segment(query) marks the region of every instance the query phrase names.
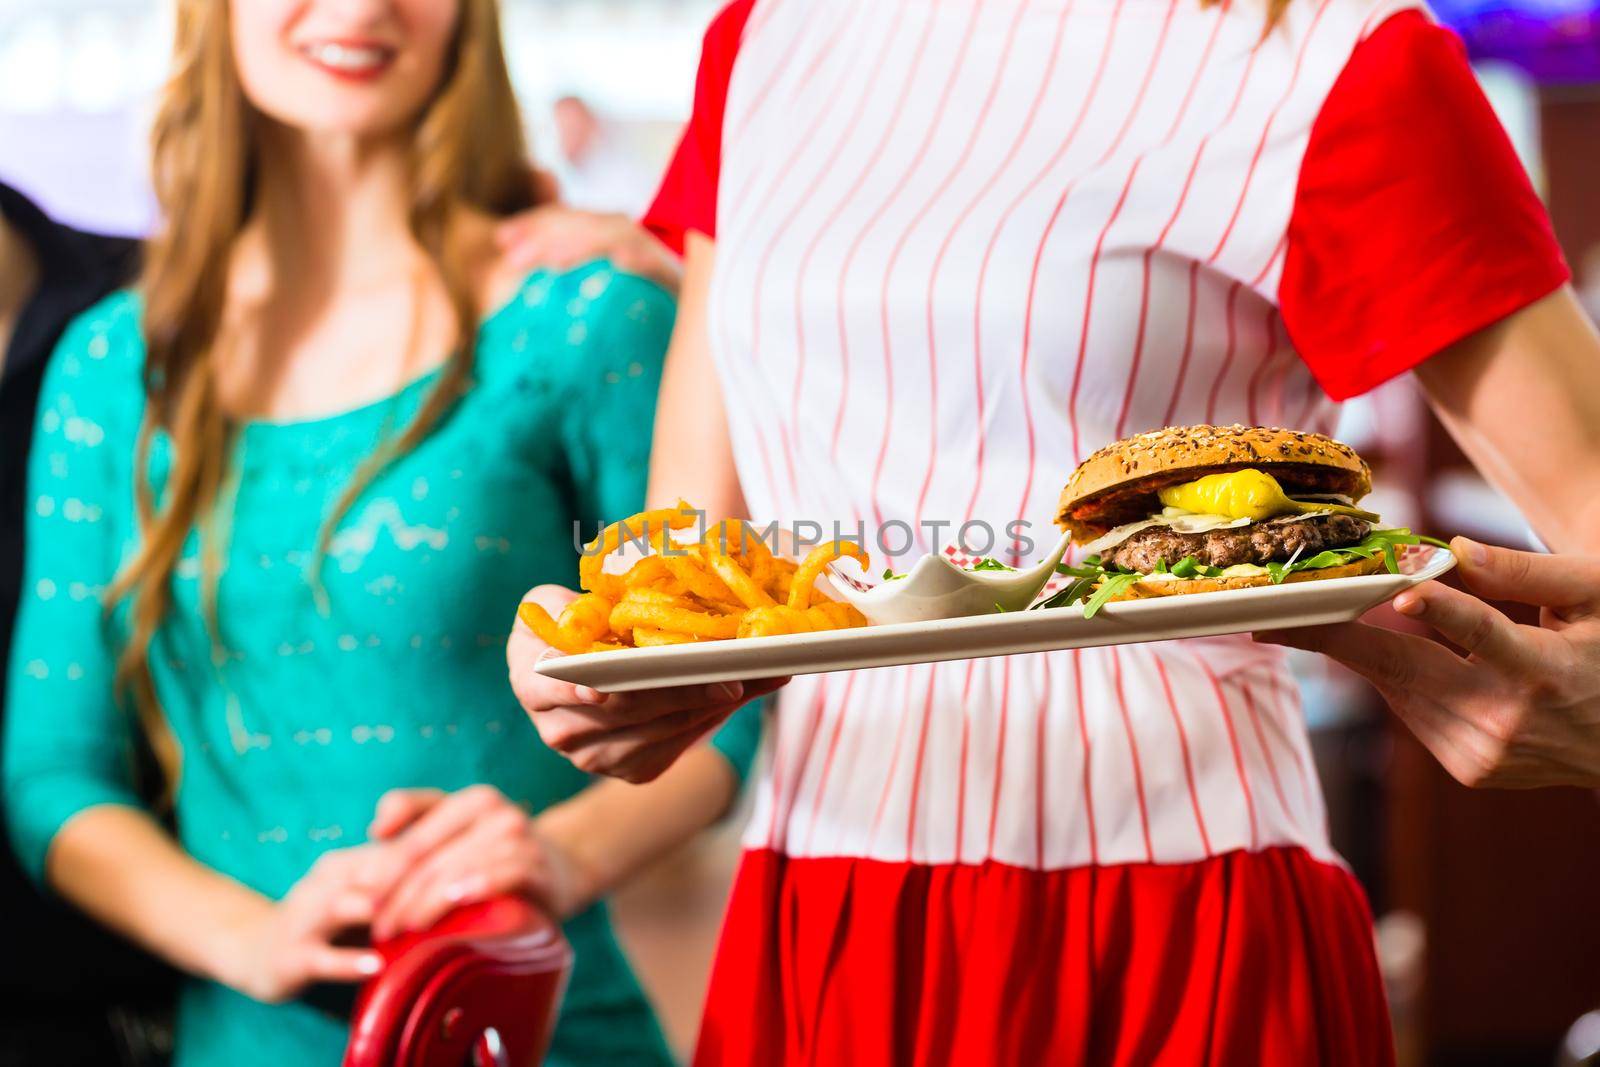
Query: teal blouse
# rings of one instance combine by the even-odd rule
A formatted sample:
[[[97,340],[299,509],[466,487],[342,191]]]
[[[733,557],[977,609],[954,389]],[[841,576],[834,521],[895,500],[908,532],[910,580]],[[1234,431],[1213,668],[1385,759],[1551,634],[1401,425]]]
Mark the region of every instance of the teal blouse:
[[[199,609],[199,537],[193,534],[174,576],[175,606],[152,646],[153,682],[184,757],[174,802],[178,838],[195,858],[276,899],[326,850],[361,843],[379,796],[391,787],[492,785],[534,813],[585,788],[588,777],[543,745],[507,687],[504,640],[521,594],[536,583],[576,584],[576,539],[642,505],[657,385],[675,307],[664,290],[598,262],[564,274],[537,272],[480,327],[473,384],[433,432],[372,482],[338,524],[320,571],[322,598],[310,576],[320,525],[363,458],[410,419],[438,376],[429,373],[387,399],[323,419],[248,423],[240,429],[217,535],[223,551],[215,650]],[[83,315],[65,335],[45,375],[30,466],[31,509],[22,604],[12,656],[4,776],[9,824],[22,861],[37,878],[54,834],[77,812],[101,804],[138,805],[131,774],[133,719],[111,696],[114,661],[127,627],[125,605],[105,617],[101,595],[136,543],[132,454],[144,404],[139,299],[120,292]],[[613,937],[603,903],[566,924],[577,958],[549,1061],[553,1064],[646,1064],[671,1062],[650,1009]],[[338,1063],[347,1022],[302,1002],[266,1007],[211,982],[188,982],[179,1008],[179,1067]],[[742,776],[756,747],[760,713],[746,708],[711,740]],[[149,473],[158,492],[173,461],[169,440],[153,440]]]

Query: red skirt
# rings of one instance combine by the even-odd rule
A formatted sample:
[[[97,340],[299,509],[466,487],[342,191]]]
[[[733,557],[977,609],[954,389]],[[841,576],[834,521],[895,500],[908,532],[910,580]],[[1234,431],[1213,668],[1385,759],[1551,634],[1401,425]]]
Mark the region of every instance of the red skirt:
[[[1390,1031],[1365,896],[1348,872],[1291,847],[1251,853],[1234,852],[1193,864],[1090,867],[1044,872],[1001,865],[929,866],[846,858],[792,859],[770,851],[748,851],[742,863],[720,943],[695,1065],[1068,1065],[1392,1065]]]

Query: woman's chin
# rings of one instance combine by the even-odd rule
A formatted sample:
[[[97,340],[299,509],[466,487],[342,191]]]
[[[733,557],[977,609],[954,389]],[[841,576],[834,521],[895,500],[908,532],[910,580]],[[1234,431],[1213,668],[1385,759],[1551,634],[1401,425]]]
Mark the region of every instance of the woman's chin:
[[[324,75],[296,78],[291,92],[262,92],[259,87],[244,86],[251,103],[260,112],[282,126],[312,134],[334,134],[358,137],[383,136],[412,125],[427,103],[427,90],[410,83],[400,65],[391,67],[379,78],[369,81],[338,82]]]
[[[396,108],[387,101],[354,102],[347,100],[328,100],[328,106],[318,107],[316,100],[297,100],[293,107],[273,108],[257,105],[259,110],[281,128],[301,134],[314,140],[347,139],[358,141],[382,140],[409,129],[416,119],[417,108]]]

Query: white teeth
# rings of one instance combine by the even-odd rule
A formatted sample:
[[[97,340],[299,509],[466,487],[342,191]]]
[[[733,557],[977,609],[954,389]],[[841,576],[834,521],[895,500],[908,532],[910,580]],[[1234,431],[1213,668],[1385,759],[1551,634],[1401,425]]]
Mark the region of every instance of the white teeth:
[[[314,61],[330,68],[343,71],[363,71],[372,69],[386,62],[389,57],[388,50],[378,47],[353,47],[331,42],[306,45],[301,51]]]

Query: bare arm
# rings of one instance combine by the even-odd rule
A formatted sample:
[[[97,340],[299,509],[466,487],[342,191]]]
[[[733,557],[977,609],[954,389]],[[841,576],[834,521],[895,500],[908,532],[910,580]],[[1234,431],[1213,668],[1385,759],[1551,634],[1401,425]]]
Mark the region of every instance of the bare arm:
[[[263,1001],[282,1000],[313,981],[356,981],[376,973],[381,962],[372,951],[334,946],[330,940],[343,928],[366,924],[377,898],[353,887],[355,849],[326,855],[280,904],[194,860],[146,813],[117,804],[86,809],[63,825],[50,846],[45,875],[56,890],[92,916],[183,970],[227,985]]]
[[[543,676],[536,671],[538,660],[552,651],[518,620],[507,643],[508,668],[513,689],[544,741],[583,769],[641,783],[652,780],[741,705],[780,687],[787,679],[719,683],[610,695]],[[746,509],[738,485],[722,396],[710,354],[706,326],[706,301],[715,255],[714,242],[691,232],[679,315],[667,355],[659,398],[648,497],[655,502],[686,498],[713,516],[742,516]],[[569,590],[543,585],[526,596],[554,615],[575,595]]]
[[[1436,413],[1477,468],[1517,504],[1554,551],[1600,553],[1600,339],[1569,287],[1565,287],[1425,362],[1416,373]]]
[[[1453,776],[1467,784],[1518,787],[1562,784],[1600,786],[1600,394],[1593,382],[1600,369],[1600,337],[1567,286],[1435,356],[1416,372],[1436,412],[1479,469],[1510,496],[1560,556],[1518,552],[1457,539],[1453,544],[1468,593],[1430,582],[1395,599],[1396,611],[1425,622],[1469,653],[1464,658],[1427,639],[1359,624],[1291,631],[1269,637],[1282,643],[1324,652],[1368,678]],[[1519,625],[1471,593],[1490,599],[1512,600],[1540,607],[1540,626]]]
[[[722,389],[712,358],[707,331],[707,300],[715,259],[715,243],[695,231],[688,235],[679,315],[665,363],[657,411],[648,496],[651,506],[669,506],[682,497],[714,518],[746,516],[746,506],[739,488]]]
[[[725,758],[711,747],[700,745],[689,750],[658,778],[640,786],[613,779],[600,780],[571,799],[546,811],[537,821],[541,830],[564,848],[580,871],[587,898],[603,896],[657,859],[669,853],[728,812],[739,782]]]
[[[272,906],[266,898],[190,858],[152,818],[136,809],[107,805],[86,810],[65,824],[53,842],[47,861],[47,876],[55,889],[92,916],[185,971],[232,985],[228,950],[246,928],[262,919]]]

